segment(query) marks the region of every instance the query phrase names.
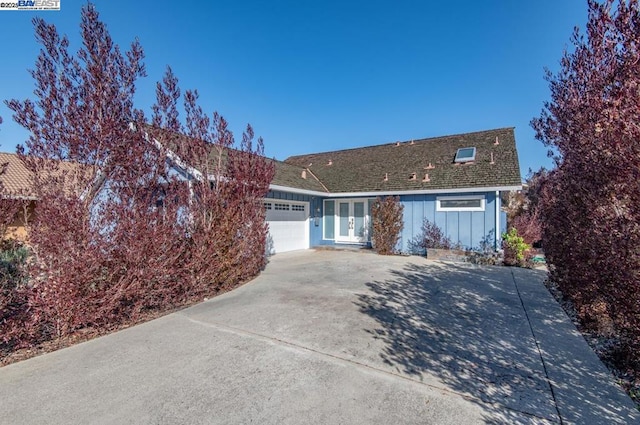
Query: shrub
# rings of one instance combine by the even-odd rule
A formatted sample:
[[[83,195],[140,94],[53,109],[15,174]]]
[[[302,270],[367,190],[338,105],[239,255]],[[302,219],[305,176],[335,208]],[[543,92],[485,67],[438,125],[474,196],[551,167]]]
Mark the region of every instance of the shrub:
[[[372,244],[377,253],[384,255],[389,255],[394,253],[403,227],[403,205],[399,202],[399,198],[389,196],[383,199],[378,197],[372,207],[372,223],[373,225]]]
[[[542,229],[537,209],[536,211],[525,211],[513,218],[510,224],[512,228],[516,229],[519,236],[521,236],[526,243],[533,246],[537,242],[541,241],[542,237]]]
[[[423,221],[420,233],[412,240],[410,244],[412,251],[419,252],[424,254],[427,249],[451,249],[456,247],[453,243],[450,238],[445,235],[441,228],[436,225],[436,224],[425,218]]]
[[[530,250],[531,246],[525,242],[523,237],[518,235],[518,231],[514,226],[510,230],[502,235],[503,240],[504,258],[504,265],[525,267],[526,261],[526,255],[528,250]]]
[[[0,352],[5,352],[13,346],[17,345],[23,339],[25,330],[22,322],[26,316],[27,288],[27,276],[25,267],[29,253],[27,248],[20,242],[9,239],[0,242],[0,334],[2,338],[0,342]]]
[[[640,51],[637,47],[640,24],[640,3],[636,1],[588,1],[588,21],[585,32],[575,29],[571,48],[564,51],[559,72],[547,72],[551,98],[545,105],[540,116],[532,121],[537,136],[555,157],[557,168],[550,173],[543,187],[540,203],[543,243],[552,278],[564,295],[572,301],[584,326],[603,335],[610,331],[603,324],[612,323],[614,333],[625,348],[626,356],[620,356],[617,366],[626,372],[632,372],[640,381],[640,200],[638,185],[638,172],[640,165],[640,99],[638,95]]]
[[[36,255],[29,265],[31,279],[27,288],[11,287],[3,304],[11,307],[10,320],[0,323],[6,346],[22,346],[68,335],[87,327],[100,332],[139,320],[145,313],[165,310],[235,286],[256,275],[263,267],[267,228],[261,199],[267,195],[275,165],[264,157],[263,140],[253,143],[253,131],[249,125],[238,146],[223,117],[216,113],[208,117],[197,103],[197,91],[187,91],[184,96],[185,125],[178,120],[177,101],[182,97],[170,67],[162,83],[158,83],[151,127],[141,110],[133,107],[137,79],[145,74],[142,48],[136,40],[125,53],[114,43],[91,2],[82,8],[82,46],[76,55],[69,53],[69,40],[39,17],[34,19],[36,38],[42,45],[34,73],[36,99],[7,101],[16,121],[32,133],[24,145],[18,148],[19,156],[33,177],[32,186],[38,201],[28,239]],[[168,156],[190,170],[192,180],[188,184],[168,165]]]
[[[24,272],[24,267],[26,263],[29,252],[27,248],[22,242],[12,239],[8,239],[0,241],[0,282],[2,289],[23,285],[26,281],[26,276]]]
[[[542,226],[539,209],[541,190],[546,180],[549,173],[544,167],[535,172],[530,170],[527,176],[522,191],[510,192],[505,203],[508,215],[507,220],[511,227],[515,227],[519,235],[523,237],[526,243],[533,245],[539,243],[542,238]]]

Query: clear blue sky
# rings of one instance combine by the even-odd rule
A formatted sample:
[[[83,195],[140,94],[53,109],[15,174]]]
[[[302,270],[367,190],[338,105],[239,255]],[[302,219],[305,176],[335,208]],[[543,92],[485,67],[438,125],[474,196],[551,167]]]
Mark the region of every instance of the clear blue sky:
[[[130,2],[99,0],[94,1],[114,40],[124,48],[137,36],[145,50],[148,77],[138,81],[138,106],[148,111],[154,100],[155,81],[160,80],[167,64],[172,66],[184,89],[198,88],[205,111],[219,111],[229,122],[238,140],[247,122],[265,139],[266,155],[279,159],[302,154],[504,127],[515,127],[522,173],[552,164],[529,124],[549,97],[548,85],[544,80],[544,66],[555,71],[575,25],[585,27],[587,0],[381,1],[307,1],[303,0],[170,2],[141,0]],[[37,12],[0,11],[0,99],[33,97],[34,84],[27,70],[33,69],[39,48],[35,41],[31,20]],[[81,0],[61,0],[61,11],[40,14],[72,39],[72,52],[78,47]],[[0,113],[5,122],[0,127],[0,151],[12,151],[27,138],[26,132],[12,121],[9,109],[2,103]]]

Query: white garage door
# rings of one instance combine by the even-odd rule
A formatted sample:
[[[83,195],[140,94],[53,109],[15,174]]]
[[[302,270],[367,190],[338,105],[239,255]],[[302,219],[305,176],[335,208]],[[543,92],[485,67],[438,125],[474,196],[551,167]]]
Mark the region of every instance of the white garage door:
[[[266,219],[269,226],[269,235],[267,243],[267,250],[269,254],[274,254],[289,251],[309,248],[309,203],[269,199],[264,202],[266,213]]]

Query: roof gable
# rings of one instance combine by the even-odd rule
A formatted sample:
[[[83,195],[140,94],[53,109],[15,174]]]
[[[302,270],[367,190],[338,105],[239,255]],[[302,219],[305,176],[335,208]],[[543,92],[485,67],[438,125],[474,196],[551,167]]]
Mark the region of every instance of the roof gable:
[[[521,178],[513,128],[500,129],[394,143],[374,146],[290,157],[285,162],[296,166],[308,168],[331,193],[372,192],[378,191],[437,190],[475,188],[520,186]],[[464,163],[455,162],[456,153],[460,148],[476,147],[475,160]]]

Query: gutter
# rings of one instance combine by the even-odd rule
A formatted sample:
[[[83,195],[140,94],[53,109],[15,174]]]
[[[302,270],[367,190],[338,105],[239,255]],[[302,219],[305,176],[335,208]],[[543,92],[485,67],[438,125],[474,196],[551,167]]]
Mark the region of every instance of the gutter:
[[[500,239],[501,241],[500,228],[500,211],[501,213],[500,204],[501,200],[500,199],[500,191],[496,189],[495,195],[496,193],[495,210],[495,241],[496,251],[499,251],[501,248]]]

